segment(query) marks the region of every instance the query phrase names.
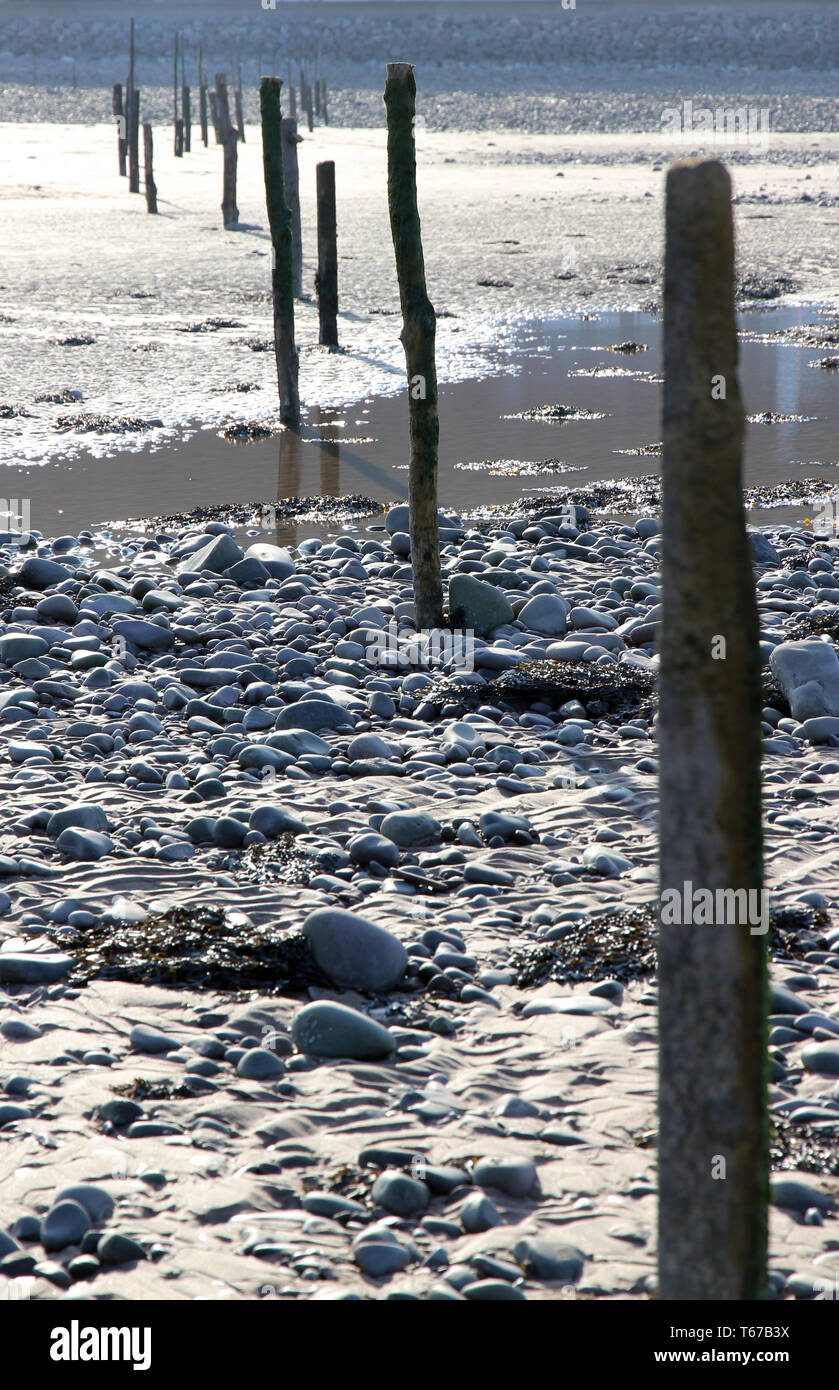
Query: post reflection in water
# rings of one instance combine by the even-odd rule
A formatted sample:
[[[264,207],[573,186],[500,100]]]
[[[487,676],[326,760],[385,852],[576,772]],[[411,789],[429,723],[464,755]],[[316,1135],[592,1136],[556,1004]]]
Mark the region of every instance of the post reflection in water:
[[[279,435],[277,497],[279,503],[287,498],[300,496],[301,469],[303,444],[299,430],[287,425]],[[285,546],[296,546],[298,537],[298,524],[294,521],[285,521],[278,507],[276,516],[274,544]]]
[[[324,412],[319,405],[316,409],[316,429],[321,438],[318,445],[320,460],[320,496],[338,496],[340,492],[340,438],[329,438],[323,431],[335,428],[332,412]]]

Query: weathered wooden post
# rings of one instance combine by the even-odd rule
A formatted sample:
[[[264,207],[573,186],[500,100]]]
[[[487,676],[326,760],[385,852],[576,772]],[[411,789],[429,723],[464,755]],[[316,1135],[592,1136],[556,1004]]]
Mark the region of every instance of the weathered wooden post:
[[[314,111],[319,120],[321,116],[321,87],[319,77],[316,75],[314,79]]]
[[[216,146],[221,142],[217,94],[215,89],[210,89],[208,94],[209,98],[211,117],[213,126]]]
[[[443,628],[443,601],[437,509],[437,455],[439,432],[435,354],[436,318],[427,294],[416,188],[416,159],[414,130],[416,87],[412,64],[389,62],[384,96],[387,112],[388,142],[388,200],[403,321],[401,339],[405,351],[409,393],[410,429],[410,459],[409,488],[411,553],[417,630]]]
[[[226,77],[225,73],[216,73],[216,102],[220,136],[224,152],[222,213],[225,228],[238,223],[239,215],[236,199],[237,169],[238,157],[237,145],[238,141],[237,132],[231,121]]]
[[[272,244],[272,291],[275,349],[281,422],[296,427],[300,422],[298,379],[298,356],[295,343],[292,231],[292,218],[285,191],[285,122],[282,118],[280,100],[282,81],[275,77],[260,77],[260,111],[262,127],[264,176],[267,208]]]
[[[157,189],[153,175],[153,142],[152,127],[150,123],[143,123],[144,149],[144,170],[146,205],[148,214],[154,214],[158,213],[157,202]]]
[[[235,105],[237,122],[238,138],[240,142],[245,143],[245,128],[243,110],[243,99],[242,84],[241,61],[238,61],[238,78],[235,93]]]
[[[187,84],[185,70],[185,44],[183,36],[181,36],[181,105],[183,124],[183,148],[186,153],[191,152],[191,101],[190,88]]]
[[[113,85],[112,102],[112,109],[116,120],[118,132],[118,164],[120,176],[126,176],[126,152],[127,146],[126,133],[126,118],[123,103],[123,93],[122,84],[117,83]]]
[[[325,125],[329,125],[328,111],[326,78],[321,78],[321,111],[323,120]]]
[[[203,55],[202,44],[199,42],[198,57],[199,114],[202,140],[204,146],[208,147],[208,120],[207,97],[207,87],[204,82],[203,67]]]
[[[134,18],[130,19],[129,72],[126,88],[125,115],[126,119],[126,134],[129,176],[129,192],[139,193],[139,156],[138,133],[135,127],[135,49]]]
[[[178,104],[178,66],[179,40],[177,32],[174,37],[174,60],[173,83],[173,120],[174,142],[174,153],[176,157],[181,157],[183,153],[183,128],[179,129]]]
[[[133,87],[132,96],[132,111],[130,131],[129,160],[129,191],[139,193],[139,140],[140,118],[140,90]]]
[[[313,106],[312,87],[307,81],[305,85],[305,109],[308,129],[310,133],[314,131]]]
[[[318,269],[315,282],[318,301],[319,321],[319,343],[331,347],[338,347],[337,315],[338,297],[336,204],[335,191],[335,165],[331,160],[316,164]]]
[[[713,160],[685,160],[667,172],[664,331],[662,564],[663,594],[659,719],[661,920],[659,950],[659,1297],[670,1300],[755,1300],[764,1295],[766,1269],[768,1180],[766,930],[763,891],[760,770],[761,758],[759,625],[740,478],[744,417],[738,380],[730,177],[722,164]],[[693,924],[696,889],[715,905],[708,925]],[[753,895],[762,913],[735,911],[734,895]]]
[[[297,110],[295,89],[293,85],[289,84],[289,118],[296,123],[297,115]]]
[[[175,155],[182,158],[184,151],[184,125],[183,118],[179,117],[175,123]]]
[[[291,213],[292,225],[292,250],[293,288],[294,296],[298,298],[302,296],[302,241],[297,150],[297,145],[302,142],[302,137],[298,135],[296,121],[287,118],[282,121],[282,143],[284,170],[284,180],[286,201]]]

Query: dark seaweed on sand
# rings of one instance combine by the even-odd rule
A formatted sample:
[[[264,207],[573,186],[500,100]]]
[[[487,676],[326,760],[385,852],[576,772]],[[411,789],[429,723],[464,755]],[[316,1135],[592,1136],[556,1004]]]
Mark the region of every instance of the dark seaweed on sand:
[[[382,513],[386,508],[380,501],[357,494],[349,494],[341,496],[297,496],[280,499],[270,499],[239,503],[220,503],[198,506],[187,512],[131,519],[133,523],[161,529],[218,521],[231,525],[244,526],[260,525],[265,514],[269,514],[274,522],[324,522],[341,521]]]
[[[289,933],[278,927],[259,927],[220,908],[181,906],[131,924],[99,924],[79,930],[79,937],[64,948],[78,960],[72,978],[77,984],[96,979],[113,979],[139,983],[235,991],[257,989],[269,993],[298,993],[311,986],[328,987],[329,982],[316,966],[304,937],[298,932]]]
[[[801,1123],[794,1125],[789,1120],[774,1118],[770,1132],[770,1160],[772,1169],[801,1171],[821,1175],[830,1174],[839,1177],[839,1114],[837,1114],[836,1134],[831,1136],[822,1130],[815,1132],[810,1124]]]
[[[488,684],[477,686],[461,682],[455,677],[434,678],[424,690],[417,692],[418,700],[432,713],[446,706],[460,706],[465,710],[484,705],[528,705],[536,701],[552,701],[559,705],[575,699],[586,705],[603,705],[603,712],[619,714],[637,713],[649,703],[656,687],[653,676],[638,666],[628,663],[601,665],[594,663],[576,663],[541,659],[523,663],[503,673]]]
[[[647,905],[604,914],[569,923],[565,932],[558,940],[520,949],[512,954],[512,966],[516,973],[515,984],[522,989],[536,988],[549,981],[565,984],[615,978],[622,983],[649,977],[655,973],[658,926],[658,906]],[[803,908],[770,910],[770,943],[772,958],[802,960],[810,951],[828,949],[822,930],[831,920],[823,910]]]

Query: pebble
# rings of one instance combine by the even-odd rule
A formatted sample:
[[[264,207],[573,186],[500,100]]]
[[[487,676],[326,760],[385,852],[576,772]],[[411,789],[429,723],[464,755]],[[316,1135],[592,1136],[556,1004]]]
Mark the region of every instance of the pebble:
[[[389,1213],[405,1218],[415,1216],[427,1209],[430,1199],[430,1192],[424,1182],[418,1181],[397,1170],[389,1170],[382,1173],[372,1186],[372,1198]]]
[[[79,1202],[69,1199],[64,1199],[51,1208],[42,1221],[40,1238],[45,1250],[51,1251],[60,1250],[71,1244],[78,1244],[90,1226],[90,1219],[87,1211]]]
[[[461,1208],[460,1217],[463,1229],[466,1233],[471,1234],[482,1232],[503,1224],[503,1219],[492,1201],[481,1193],[476,1192],[468,1197]]]
[[[379,925],[348,911],[327,908],[314,911],[305,921],[302,932],[317,963],[333,983],[345,987],[384,993],[396,987],[403,975],[407,964],[407,953],[401,941]]]
[[[292,1025],[292,1038],[300,1051],[309,1055],[330,1058],[348,1057],[360,1060],[374,1060],[387,1058],[395,1049],[395,1042],[389,1030],[367,1016],[340,1004],[327,1001],[317,1001],[305,1006],[296,1016]]]

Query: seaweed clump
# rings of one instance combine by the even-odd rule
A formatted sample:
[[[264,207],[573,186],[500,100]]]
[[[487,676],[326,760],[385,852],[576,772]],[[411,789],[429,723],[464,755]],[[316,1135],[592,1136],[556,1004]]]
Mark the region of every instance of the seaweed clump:
[[[276,927],[256,927],[244,914],[220,908],[179,906],[132,924],[100,922],[93,926],[79,929],[79,937],[63,946],[78,961],[72,976],[74,983],[85,983],[97,978],[167,986],[234,991],[257,989],[269,993],[300,993],[312,986],[329,987],[329,981],[317,967],[304,937],[298,932],[285,932]]]
[[[446,677],[432,680],[428,687],[418,693],[420,703],[416,712],[417,717],[433,717],[439,709],[449,706],[470,709],[487,704],[525,707],[536,701],[552,701],[558,705],[577,699],[597,715],[608,713],[623,716],[650,710],[655,688],[654,676],[633,663],[622,663],[606,666],[550,660],[545,658],[522,663],[504,672],[491,682],[477,686]]]
[[[657,966],[658,904],[647,905],[611,912],[569,923],[560,939],[513,951],[512,959],[516,987],[523,989],[536,988],[547,982],[570,983],[615,979],[623,983],[653,976]],[[821,931],[831,921],[825,910],[803,907],[770,910],[769,942],[772,958],[800,960],[813,950],[826,949],[827,943]]]

